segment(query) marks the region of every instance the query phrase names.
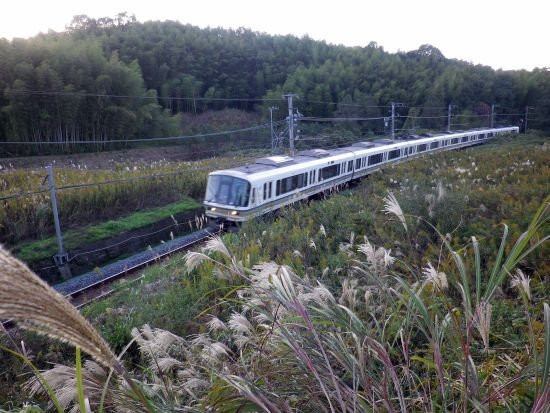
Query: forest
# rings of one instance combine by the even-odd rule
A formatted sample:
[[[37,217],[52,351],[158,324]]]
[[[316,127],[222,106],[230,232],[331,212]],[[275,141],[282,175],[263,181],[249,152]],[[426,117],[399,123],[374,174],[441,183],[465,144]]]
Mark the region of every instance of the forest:
[[[278,118],[284,118],[286,105],[281,95],[289,92],[297,94],[299,110],[306,116],[323,117],[388,117],[390,102],[401,102],[400,116],[422,116],[424,128],[441,128],[448,104],[453,104],[453,123],[458,127],[471,117],[486,119],[495,104],[498,122],[522,126],[526,107],[534,114],[528,125],[534,129],[550,130],[550,71],[546,67],[530,71],[505,71],[447,58],[434,46],[422,45],[416,51],[393,53],[385,52],[382,46],[372,42],[365,47],[347,47],[314,40],[308,37],[273,36],[244,29],[201,28],[172,21],[139,23],[125,12],[113,18],[94,19],[84,15],[75,16],[64,32],[51,32],[28,39],[0,40],[0,141],[26,143],[14,146],[1,145],[8,155],[53,142],[69,146],[76,142],[106,142],[113,140],[181,135],[189,116],[229,108],[254,113],[267,120],[269,105],[279,105]],[[367,125],[367,132],[379,132],[380,124]]]

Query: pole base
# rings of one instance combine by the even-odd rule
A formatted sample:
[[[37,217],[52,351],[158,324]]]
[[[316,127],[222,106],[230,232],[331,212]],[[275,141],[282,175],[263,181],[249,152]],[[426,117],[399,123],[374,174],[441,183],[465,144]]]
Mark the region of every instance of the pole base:
[[[54,261],[63,279],[66,280],[72,277],[72,275],[69,264],[68,256],[67,252],[62,254],[57,254],[53,256]]]

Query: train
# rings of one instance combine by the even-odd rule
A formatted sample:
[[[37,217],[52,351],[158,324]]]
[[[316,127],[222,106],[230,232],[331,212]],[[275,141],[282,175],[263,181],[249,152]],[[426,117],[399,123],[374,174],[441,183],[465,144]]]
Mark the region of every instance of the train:
[[[519,128],[512,126],[433,134],[412,135],[393,139],[382,139],[358,142],[346,147],[328,150],[324,149],[312,149],[300,151],[294,157],[281,155],[265,157],[248,164],[229,169],[213,171],[208,176],[207,186],[203,204],[206,216],[217,221],[237,223],[275,211],[285,206],[327,191],[370,174],[389,164],[397,163],[431,153],[481,144],[502,134],[519,133]]]

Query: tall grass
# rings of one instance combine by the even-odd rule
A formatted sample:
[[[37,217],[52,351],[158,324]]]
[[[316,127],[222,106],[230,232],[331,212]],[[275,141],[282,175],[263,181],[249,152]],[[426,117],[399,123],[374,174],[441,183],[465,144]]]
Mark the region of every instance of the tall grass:
[[[342,245],[349,263],[340,290],[331,290],[311,275],[300,276],[290,267],[271,262],[249,267],[235,256],[221,238],[214,238],[200,251],[186,254],[186,267],[190,275],[204,267],[226,282],[234,282],[235,290],[225,303],[218,303],[201,333],[185,338],[146,325],[132,333],[142,355],[141,385],[113,364],[118,360],[70,309],[53,312],[64,316],[45,316],[13,298],[0,306],[1,315],[35,320],[30,326],[79,345],[85,344],[79,335],[86,335],[95,345],[82,348],[97,359],[102,367],[84,364],[82,372],[82,391],[77,391],[76,370],[59,365],[44,374],[58,395],[64,395],[64,407],[78,406],[85,395],[91,406],[100,406],[106,399],[112,409],[123,409],[128,400],[120,395],[124,385],[107,381],[107,370],[113,368],[142,391],[146,402],[136,406],[161,411],[255,411],[278,412],[308,411],[345,412],[402,411],[523,411],[542,412],[548,409],[550,372],[550,306],[530,293],[528,277],[518,268],[524,258],[548,239],[549,196],[535,215],[526,231],[514,243],[510,242],[505,228],[497,256],[492,259],[481,259],[479,240],[473,239],[467,248],[459,251],[453,248],[447,236],[440,236],[444,250],[438,263],[424,267],[404,266],[385,248],[350,237],[350,242]],[[504,349],[494,344],[499,333],[492,327],[499,315],[490,311],[501,290],[510,287],[525,306],[525,323],[532,326],[523,340],[512,342]],[[19,288],[33,292],[37,283],[20,264],[8,256],[3,262],[30,281],[6,289],[1,302],[16,295]],[[62,326],[63,333],[52,333],[50,322],[57,326],[61,319],[82,325],[82,329]],[[396,200],[389,199],[388,209],[396,210]],[[54,296],[49,307],[60,308]],[[440,270],[445,260],[452,264]],[[95,379],[85,379],[96,370]]]
[[[70,168],[55,168],[56,187],[63,187],[137,178],[150,175],[162,175],[156,178],[135,180],[104,185],[57,191],[60,219],[64,229],[102,221],[147,208],[165,205],[189,197],[202,201],[208,172],[242,163],[246,156],[241,153],[234,157],[216,158],[191,162],[154,162],[128,166],[117,164],[110,170],[89,170],[80,165]],[[27,239],[39,239],[53,234],[53,222],[49,192],[0,201],[0,239],[3,243],[12,244]],[[8,169],[0,171],[0,196],[37,191],[43,188],[45,170],[31,169]]]

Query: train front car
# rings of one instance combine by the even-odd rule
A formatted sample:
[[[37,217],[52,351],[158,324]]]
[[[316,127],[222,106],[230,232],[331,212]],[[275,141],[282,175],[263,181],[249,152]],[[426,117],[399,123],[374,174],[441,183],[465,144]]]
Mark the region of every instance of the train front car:
[[[242,222],[248,218],[249,203],[252,185],[244,176],[234,176],[238,174],[232,171],[216,171],[209,174],[204,202],[205,213],[208,217],[225,221]]]

